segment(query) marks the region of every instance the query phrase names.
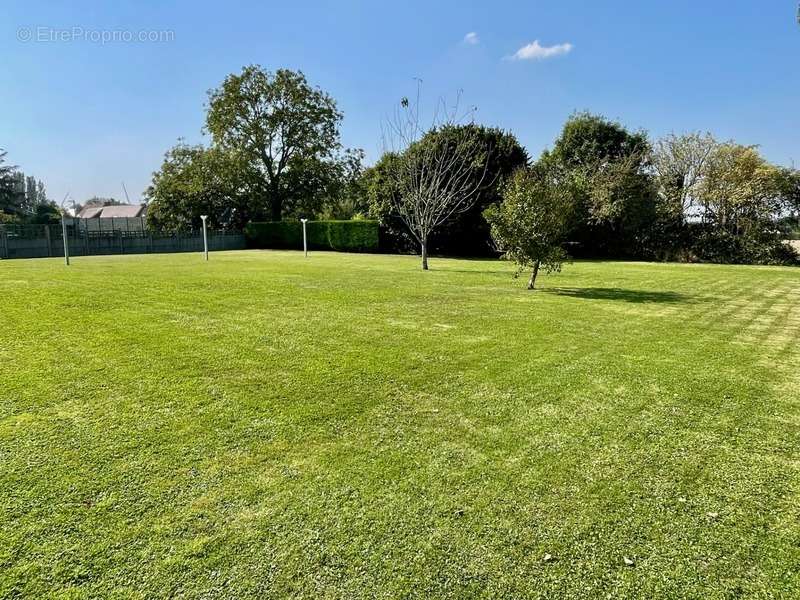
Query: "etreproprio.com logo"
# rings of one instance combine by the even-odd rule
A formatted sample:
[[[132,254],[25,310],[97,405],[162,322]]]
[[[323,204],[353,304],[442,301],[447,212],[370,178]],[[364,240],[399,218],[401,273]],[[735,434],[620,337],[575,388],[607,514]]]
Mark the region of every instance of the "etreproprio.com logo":
[[[155,43],[172,42],[175,38],[175,32],[170,30],[142,29],[138,30],[122,29],[90,29],[79,26],[65,28],[45,26],[37,26],[35,27],[20,27],[17,31],[17,40],[21,42],[53,43],[86,42],[100,44],[123,43]]]

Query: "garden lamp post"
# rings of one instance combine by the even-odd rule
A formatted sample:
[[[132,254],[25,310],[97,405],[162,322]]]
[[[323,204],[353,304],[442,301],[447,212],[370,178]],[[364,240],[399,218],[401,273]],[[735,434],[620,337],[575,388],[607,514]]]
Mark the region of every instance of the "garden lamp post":
[[[203,231],[204,257],[207,262],[208,260],[208,253],[207,232],[207,224],[206,226],[207,215],[201,215]]]
[[[304,257],[308,257],[307,246],[306,224],[308,220],[309,219],[303,218],[301,219],[300,219],[302,223],[303,235],[303,241]]]
[[[70,265],[69,247],[68,240],[67,231],[66,216],[66,212],[62,209],[61,215],[62,235],[64,249],[64,253],[65,265],[68,266]],[[46,227],[50,227],[47,224]]]

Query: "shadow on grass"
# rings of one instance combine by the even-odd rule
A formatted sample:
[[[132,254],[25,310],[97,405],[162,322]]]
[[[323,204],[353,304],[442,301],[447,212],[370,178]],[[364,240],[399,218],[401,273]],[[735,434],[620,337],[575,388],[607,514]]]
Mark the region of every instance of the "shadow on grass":
[[[546,288],[542,290],[548,293],[564,296],[594,300],[612,300],[636,303],[685,303],[692,302],[694,298],[680,293],[665,291],[650,291],[615,288]]]

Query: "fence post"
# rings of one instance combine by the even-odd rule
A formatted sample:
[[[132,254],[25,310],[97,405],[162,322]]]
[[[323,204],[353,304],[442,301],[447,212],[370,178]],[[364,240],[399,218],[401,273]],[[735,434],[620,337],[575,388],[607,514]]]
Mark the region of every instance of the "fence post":
[[[0,249],[2,249],[2,254],[0,254],[0,258],[8,258],[8,246],[7,235],[5,226],[0,225],[0,242],[2,242],[0,245]]]
[[[204,250],[204,256],[206,261],[208,261],[208,253],[207,230],[207,224],[206,226],[207,215],[201,215],[202,223],[203,238]]]
[[[47,256],[52,258],[52,247],[50,227],[49,224],[45,224],[44,227],[47,246]]]
[[[303,239],[303,243],[304,257],[308,257],[307,245],[306,224],[308,220],[309,219],[303,218],[299,220],[301,220],[302,224]]]
[[[64,213],[61,218],[62,228],[63,243],[64,249],[64,253],[65,265],[68,266],[70,265],[69,249],[68,245],[67,228],[66,222]]]

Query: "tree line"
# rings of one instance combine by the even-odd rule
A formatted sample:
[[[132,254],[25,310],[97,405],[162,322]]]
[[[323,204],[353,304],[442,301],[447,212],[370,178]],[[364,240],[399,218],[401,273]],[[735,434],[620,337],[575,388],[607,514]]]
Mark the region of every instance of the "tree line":
[[[755,147],[717,138],[707,133],[672,134],[657,140],[600,115],[579,112],[570,117],[551,147],[533,160],[511,132],[476,123],[472,111],[461,114],[442,105],[431,123],[423,124],[418,100],[402,99],[384,126],[384,153],[375,164],[365,168],[363,151],[343,148],[340,138],[341,113],[331,95],[310,84],[302,73],[281,68],[273,73],[253,64],[230,76],[208,94],[205,129],[210,135],[209,145],[178,144],[167,152],[145,195],[150,225],[165,230],[198,228],[201,214],[207,214],[212,227],[242,227],[249,222],[301,218],[380,219],[385,249],[418,252],[426,269],[429,254],[490,255],[500,252],[533,270],[557,268],[566,256],[784,264],[797,261],[796,253],[782,241],[800,213],[800,176],[795,169],[769,163]]]
[[[484,212],[496,243],[521,266],[533,267],[529,287],[533,287],[538,269],[557,270],[568,253],[573,255],[665,260],[776,264],[797,264],[797,253],[783,241],[790,229],[797,228],[800,209],[800,171],[771,164],[759,154],[758,148],[715,139],[710,133],[671,134],[652,143],[644,132],[631,132],[618,123],[583,112],[570,117],[551,150],[545,151],[538,161],[514,173],[503,193],[503,201]]]
[[[41,224],[57,221],[59,217],[59,212],[56,204],[48,199],[44,185],[41,181],[32,176],[27,175],[16,166],[8,164],[6,160],[7,152],[0,150],[0,223],[26,223]]]
[[[62,213],[57,203],[48,197],[45,187],[42,181],[26,174],[16,166],[8,164],[6,159],[7,155],[6,151],[0,150],[0,224],[6,223],[15,224],[55,224],[61,219]],[[72,214],[77,214],[85,207],[98,207],[124,204],[113,198],[107,198],[95,196],[81,203],[72,203]]]
[[[330,95],[309,83],[303,73],[280,68],[273,73],[253,64],[230,76],[208,94],[205,130],[211,135],[209,145],[189,145],[181,141],[167,152],[146,193],[149,226],[163,230],[196,229],[205,213],[212,227],[242,228],[249,222],[303,218],[326,219],[372,218],[381,221],[383,250],[419,253],[424,270],[431,254],[481,256],[502,254],[531,269],[531,287],[540,268],[553,271],[568,256],[774,264],[796,263],[799,257],[783,240],[800,232],[800,175],[796,169],[769,163],[756,147],[718,139],[708,133],[671,134],[656,140],[600,115],[578,112],[569,118],[552,146],[534,160],[511,132],[475,123],[473,111],[439,104],[430,123],[423,123],[419,97],[401,100],[383,126],[384,152],[375,164],[365,167],[363,150],[343,148],[340,138],[341,112]],[[0,221],[49,222],[58,219],[58,207],[47,198],[43,183],[6,163],[6,153],[0,150]],[[101,205],[117,201],[97,198],[86,202]]]

